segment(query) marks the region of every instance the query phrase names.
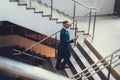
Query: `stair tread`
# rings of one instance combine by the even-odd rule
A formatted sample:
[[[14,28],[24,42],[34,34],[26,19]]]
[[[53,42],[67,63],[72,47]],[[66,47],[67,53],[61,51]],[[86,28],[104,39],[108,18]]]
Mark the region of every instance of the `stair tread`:
[[[35,8],[35,12],[43,12],[44,15],[51,15],[51,8],[47,6],[46,6],[43,4],[36,1],[35,0],[31,2],[31,7],[30,6],[30,2],[29,1],[21,0],[19,2],[19,4],[27,4],[27,8],[31,8]],[[53,16],[51,17],[56,18],[58,18],[58,22],[62,22],[66,20],[67,20],[71,23],[72,23],[71,19],[68,17],[60,13],[59,13],[55,10],[53,10]]]
[[[17,2],[19,0],[10,0],[10,2]]]
[[[36,1],[32,1],[32,7],[35,8],[36,13],[37,12],[42,11],[44,15],[50,15],[51,11],[51,9],[42,4],[41,4]]]
[[[48,62],[43,62],[44,66],[45,69],[50,71],[55,72],[51,64],[49,63],[51,62],[46,61]],[[49,67],[48,68],[48,66],[49,66]]]
[[[94,62],[98,62],[99,60],[98,59],[92,52],[83,42],[79,41],[79,43],[82,47],[82,49],[83,47],[85,51],[89,53],[89,55]],[[106,68],[102,70],[102,71],[107,78],[108,74],[108,70]],[[112,76],[114,75],[111,75],[111,79],[114,80],[116,79]],[[104,67],[103,65],[102,67]]]
[[[51,8],[46,6],[43,4],[39,3],[36,1],[32,1],[32,5],[31,3],[32,7],[30,8],[35,8],[35,12],[41,12],[39,11],[43,12],[44,15],[50,15],[51,13]],[[67,17],[62,15],[62,14],[59,13],[55,10],[53,10],[53,18],[58,18],[58,22],[64,22],[62,21],[69,20],[67,21],[72,22],[70,19],[70,18]],[[23,3],[21,4],[25,4],[25,2]],[[26,2],[26,3],[27,3],[28,2]],[[29,6],[29,3],[28,4]]]
[[[85,65],[86,67],[90,66],[90,65],[82,54],[77,48],[78,47],[74,47],[73,49],[76,53],[79,58],[80,58],[83,63],[87,63]]]
[[[80,59],[85,66],[86,68],[90,66],[89,62],[86,60],[86,59],[78,49],[79,48],[75,47],[73,48],[76,53],[76,54]],[[94,79],[101,80],[100,78],[96,73],[94,76],[93,74]],[[96,71],[93,71],[92,73],[90,72],[92,74],[94,72]],[[91,70],[87,70],[89,71]]]
[[[19,0],[19,4],[27,4],[26,0]]]
[[[68,77],[71,77],[72,73],[70,69],[68,68],[69,69],[65,70],[66,72],[66,73],[64,71],[62,70],[56,70],[55,67],[56,63],[56,59],[54,58],[50,58],[51,61],[54,69],[56,73],[61,74],[65,76],[67,75],[65,74],[67,73]]]
[[[76,61],[72,55],[71,56],[70,60],[74,67],[78,73],[82,71],[82,69],[81,69]]]
[[[82,70],[72,55],[71,56],[70,60],[74,67],[78,74],[79,73],[82,71]],[[85,78],[84,76],[83,79]]]
[[[53,18],[58,18],[59,21],[62,21],[69,20],[67,21],[72,22],[69,17],[66,16],[62,14],[57,12],[56,10],[53,10]]]
[[[66,18],[66,17],[61,15],[61,14],[54,10],[53,11],[53,16],[51,17],[55,18],[58,18],[59,23],[61,21],[65,21],[66,20],[70,21],[70,19]]]

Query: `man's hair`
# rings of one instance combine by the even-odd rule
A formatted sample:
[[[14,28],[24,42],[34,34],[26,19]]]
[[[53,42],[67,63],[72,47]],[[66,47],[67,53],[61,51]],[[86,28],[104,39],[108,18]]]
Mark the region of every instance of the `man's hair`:
[[[64,21],[63,24],[69,23],[68,22],[68,21]]]

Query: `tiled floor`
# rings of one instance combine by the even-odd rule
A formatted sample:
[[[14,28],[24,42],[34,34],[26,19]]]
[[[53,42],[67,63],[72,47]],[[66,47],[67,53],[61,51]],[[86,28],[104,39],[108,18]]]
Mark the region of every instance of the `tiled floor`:
[[[120,18],[119,18],[115,16],[105,16],[103,17],[97,17],[96,27],[95,32],[95,36],[93,42],[93,43],[97,49],[97,50],[101,52],[103,56],[106,56],[110,54],[115,51],[115,50],[120,49]],[[116,67],[120,72],[120,65],[117,67]],[[120,52],[116,53],[120,55]]]

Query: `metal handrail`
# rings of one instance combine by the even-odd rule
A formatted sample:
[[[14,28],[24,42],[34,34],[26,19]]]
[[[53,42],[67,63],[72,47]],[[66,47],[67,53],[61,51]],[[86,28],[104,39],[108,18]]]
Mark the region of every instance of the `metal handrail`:
[[[89,74],[88,73],[93,71],[99,67],[101,67],[101,66],[106,64],[107,62],[111,60],[110,58],[109,60],[106,60],[108,61],[101,64],[102,65],[97,66],[94,68],[92,69],[94,70],[91,70],[88,72],[83,75]],[[118,56],[113,57],[116,58]]]
[[[83,4],[82,4],[76,0],[71,0],[74,1],[76,3],[77,3],[82,6],[88,9],[92,9],[96,11],[98,10],[95,8],[91,8]]]
[[[111,65],[111,64],[108,64],[106,65],[102,68],[101,69],[96,71],[90,75],[85,78],[84,80],[89,78],[91,76],[97,73],[102,70]],[[120,59],[118,59],[114,61],[113,60],[112,65],[114,63]]]
[[[91,68],[95,65],[96,65],[101,62],[105,60],[115,54],[120,51],[120,49],[118,49],[116,50],[111,54],[107,56],[106,57],[101,59],[97,62],[86,68],[81,72],[76,74],[71,77],[72,78],[73,78],[83,73],[85,73],[83,72]]]
[[[90,24],[91,24],[91,17],[92,17],[92,12],[94,12],[95,13],[95,16],[94,16],[93,31],[92,31],[92,40],[91,41],[93,41],[94,38],[94,34],[95,34],[95,24],[96,24],[96,12],[97,12],[97,9],[96,8],[91,8],[83,4],[81,4],[80,2],[77,1],[77,0],[71,0],[74,1],[74,6],[76,3],[86,8],[86,9],[89,9],[90,12],[89,13],[90,15],[89,15],[89,25],[88,25],[88,33],[90,35]],[[73,13],[74,15],[73,18],[74,20],[73,20],[73,23],[75,23],[75,21],[79,20],[79,19],[75,20],[75,12]],[[75,31],[75,34],[78,33]],[[74,8],[75,8],[75,7]],[[94,11],[93,10],[94,10]]]
[[[112,60],[111,59],[107,60],[107,62],[105,62],[102,64],[98,66],[97,66],[88,72],[87,72],[81,76],[76,79],[80,79],[79,78],[84,76],[88,74],[90,72],[91,72],[105,64],[105,66],[98,70],[96,70],[96,71],[85,78],[86,79],[95,74],[104,69],[110,65],[114,63],[118,61],[119,59],[116,60],[111,63],[111,64],[106,64],[108,61]],[[118,54],[117,56],[113,57],[115,58],[119,56]]]
[[[91,13],[89,12],[83,16],[81,16],[77,17],[76,21],[79,21],[80,19],[85,17],[89,15]]]
[[[75,36],[77,33],[77,29],[76,31],[77,27],[76,25],[78,24],[76,24],[78,20],[77,18],[77,20],[75,19],[76,15],[76,3],[79,5],[83,6],[85,8],[89,9],[89,14],[90,14],[89,19],[88,32],[89,36],[90,34],[90,28],[91,20],[91,16],[92,14],[90,13],[94,12],[95,12],[94,25],[93,25],[92,38],[91,37],[92,40],[90,41],[93,41],[95,32],[95,27],[96,19],[96,15],[97,9],[95,8],[91,8],[81,3],[76,0],[70,0],[74,2],[74,7],[73,11],[74,9],[73,16],[73,26],[75,29]],[[51,0],[50,0],[51,4],[50,3],[51,7],[50,5],[51,8],[50,15],[51,20],[53,16],[53,4],[54,6],[53,2],[55,1]],[[31,0],[30,1],[30,6],[31,4]]]
[[[23,52],[15,49],[12,50],[17,52],[19,52],[12,55],[20,55],[20,53],[22,53],[25,55],[35,58],[39,60],[48,61],[48,60],[41,58],[37,56],[32,55],[24,52],[24,54]]]
[[[4,70],[2,71],[8,72],[8,74],[11,74],[19,76],[25,78],[32,80],[71,80],[71,79],[66,77],[59,74],[54,73],[41,68],[29,65],[24,63],[19,63],[21,62],[16,61],[6,58],[0,57],[0,70]]]
[[[56,34],[60,32],[60,30],[51,35],[45,38],[34,44],[29,47],[22,52],[23,53],[24,53],[32,48],[46,40]]]

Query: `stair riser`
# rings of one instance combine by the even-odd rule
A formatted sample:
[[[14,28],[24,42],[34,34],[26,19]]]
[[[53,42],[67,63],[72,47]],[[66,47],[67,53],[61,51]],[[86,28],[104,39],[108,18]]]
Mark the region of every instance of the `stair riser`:
[[[82,53],[86,59],[91,65],[95,63],[85,50],[82,48],[82,47],[78,42],[77,46],[78,48]],[[97,73],[101,79],[105,79],[106,80],[107,79],[103,72],[101,71],[100,71]],[[98,68],[96,68],[95,71],[100,69]],[[93,66],[94,69],[97,65],[94,65],[96,66]]]
[[[85,66],[81,61],[79,57],[78,57],[73,49],[71,49],[71,53],[72,53],[75,59],[78,63],[78,64],[82,70],[86,68]],[[91,80],[95,79],[93,77],[89,77],[90,80]],[[91,74],[89,73],[85,76],[89,76]],[[84,72],[87,73],[89,71],[87,70]]]

